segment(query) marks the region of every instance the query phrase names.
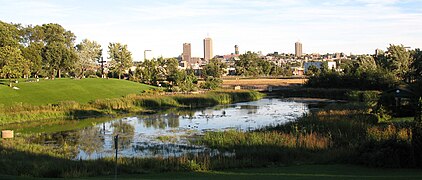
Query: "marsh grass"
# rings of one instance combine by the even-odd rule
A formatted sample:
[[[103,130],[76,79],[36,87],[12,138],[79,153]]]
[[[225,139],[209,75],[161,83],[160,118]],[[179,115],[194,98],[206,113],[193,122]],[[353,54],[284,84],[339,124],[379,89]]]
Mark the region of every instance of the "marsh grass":
[[[367,103],[351,103],[349,104],[336,104],[336,106],[328,106],[320,110],[306,114],[295,121],[273,126],[267,127],[251,132],[228,131],[220,132],[208,132],[197,142],[217,149],[236,152],[236,159],[248,159],[259,164],[263,164],[274,163],[278,164],[303,163],[349,163],[380,167],[415,167],[412,160],[413,154],[410,144],[412,135],[411,128],[411,124],[406,122],[398,123],[391,123],[387,124],[378,122],[377,117],[368,112],[369,107]],[[377,152],[377,148],[382,149]],[[363,156],[367,158],[360,158]]]
[[[211,91],[205,94],[175,95],[171,95],[151,94],[151,93],[135,95],[135,94],[125,96],[120,98],[104,99],[97,99],[86,104],[82,104],[75,101],[64,101],[57,104],[43,105],[38,106],[20,103],[13,106],[9,106],[0,108],[0,125],[3,125],[11,123],[18,123],[32,121],[52,119],[77,119],[102,116],[111,115],[115,115],[125,113],[139,113],[148,112],[173,108],[197,108],[213,106],[220,104],[229,104],[235,102],[257,100],[263,97],[263,94],[253,91]]]

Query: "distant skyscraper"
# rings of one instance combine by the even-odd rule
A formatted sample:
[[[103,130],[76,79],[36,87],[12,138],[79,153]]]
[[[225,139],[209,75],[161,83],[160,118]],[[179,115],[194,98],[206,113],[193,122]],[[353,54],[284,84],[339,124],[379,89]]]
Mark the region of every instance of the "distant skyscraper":
[[[152,50],[144,50],[144,62],[145,60],[149,60],[153,59],[153,55]]]
[[[212,60],[213,54],[212,39],[208,37],[209,38],[205,38],[204,41],[204,61],[209,61],[211,58]]]
[[[190,65],[192,63],[191,60],[191,44],[189,43],[183,43],[183,47],[182,60],[185,61]]]
[[[296,42],[295,45],[295,56],[297,57],[301,57],[302,55],[302,43],[298,42]]]
[[[239,55],[239,49],[238,45],[233,46],[235,47],[235,54],[238,55]]]

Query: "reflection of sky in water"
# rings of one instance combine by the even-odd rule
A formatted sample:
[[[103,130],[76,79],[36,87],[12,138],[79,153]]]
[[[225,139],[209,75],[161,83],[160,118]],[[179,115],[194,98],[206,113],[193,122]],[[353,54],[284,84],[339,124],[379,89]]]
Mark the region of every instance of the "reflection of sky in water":
[[[272,99],[266,98],[258,101],[238,103],[227,106],[219,106],[196,111],[190,115],[178,115],[176,111],[165,114],[143,115],[135,117],[129,117],[100,124],[90,128],[98,129],[93,135],[99,137],[104,146],[93,152],[87,153],[81,149],[76,159],[97,158],[113,156],[114,151],[113,146],[113,132],[116,126],[111,125],[118,123],[133,127],[130,133],[119,133],[121,137],[124,141],[119,150],[119,155],[129,157],[138,156],[136,157],[179,156],[188,153],[198,154],[201,153],[217,154],[218,152],[205,147],[195,146],[189,144],[188,138],[193,135],[201,134],[206,131],[215,131],[228,129],[247,130],[251,130],[265,126],[283,123],[293,120],[309,110],[305,103],[288,101],[279,99]],[[159,136],[166,136],[165,140],[159,140]]]

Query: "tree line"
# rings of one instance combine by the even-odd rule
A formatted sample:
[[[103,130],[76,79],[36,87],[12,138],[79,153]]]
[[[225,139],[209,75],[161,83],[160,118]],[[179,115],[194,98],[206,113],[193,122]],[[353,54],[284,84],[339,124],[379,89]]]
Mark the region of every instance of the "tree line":
[[[39,25],[30,25],[24,26],[20,24],[7,23],[0,21],[0,78],[8,79],[29,78],[47,78],[52,79],[64,77],[69,77],[82,78],[90,76],[115,77],[120,79],[124,77],[128,77],[132,80],[153,85],[165,85],[176,90],[189,91],[195,90],[198,82],[197,76],[195,76],[192,69],[182,70],[178,70],[179,64],[178,59],[172,58],[162,58],[147,60],[141,63],[134,64],[132,54],[128,49],[127,45],[119,43],[109,43],[108,48],[108,56],[111,60],[110,65],[110,72],[106,75],[102,73],[104,67],[99,67],[103,61],[102,56],[103,49],[100,44],[95,41],[84,39],[78,44],[75,43],[76,37],[74,33],[66,29],[59,24],[52,23]],[[288,75],[291,70],[287,67],[280,67],[259,57],[256,53],[248,52],[240,56],[240,60],[235,61],[236,75],[250,76]],[[203,77],[205,81],[200,88],[211,89],[219,87],[222,81],[219,79],[225,72],[226,64],[214,58],[204,67],[199,75]],[[132,72],[127,70],[133,65],[137,65],[136,71]],[[159,81],[169,82],[163,84]]]
[[[422,54],[420,49],[408,49],[402,45],[390,45],[385,53],[382,51],[375,55],[363,55],[354,60],[341,62],[342,71],[337,71],[326,68],[317,69],[312,72],[313,76],[310,77],[307,86],[312,87],[335,88],[341,87],[344,88],[366,90],[386,90],[397,86],[401,84],[407,84],[417,86],[422,82]]]
[[[40,77],[53,79],[57,77],[60,78],[64,75],[74,77],[85,77],[87,71],[94,69],[102,60],[102,46],[95,41],[91,41],[87,39],[82,40],[79,44],[75,44],[76,37],[74,33],[62,27],[61,25],[52,23],[33,26],[32,25],[24,26],[17,24],[7,23],[0,21],[0,78],[4,78],[11,79],[32,77],[36,78]],[[123,45],[119,43],[110,43],[108,49],[108,53],[111,60],[111,70],[121,76],[125,70],[132,65],[132,56],[127,47],[127,45]]]

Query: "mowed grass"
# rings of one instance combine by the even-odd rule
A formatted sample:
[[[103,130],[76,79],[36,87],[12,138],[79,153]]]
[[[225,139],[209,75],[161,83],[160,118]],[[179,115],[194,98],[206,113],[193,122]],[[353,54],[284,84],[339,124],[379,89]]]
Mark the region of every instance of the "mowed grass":
[[[55,104],[61,101],[73,101],[81,103],[87,103],[92,100],[110,98],[116,98],[131,94],[138,94],[146,90],[154,87],[147,85],[125,80],[93,78],[88,78],[86,79],[65,79],[45,80],[41,80],[38,82],[22,82],[13,85],[19,88],[19,90],[15,90],[5,85],[0,85],[0,104],[8,106],[18,103],[36,105]]]
[[[201,172],[180,172],[158,173],[154,173],[131,175],[118,175],[116,179],[196,179],[200,180],[205,179],[215,180],[222,179],[255,179],[259,180],[266,179],[332,179],[408,179],[422,179],[422,171],[415,169],[391,169],[371,168],[349,165],[295,165],[296,166],[262,168],[243,169],[219,171]],[[42,178],[34,178],[2,175],[1,175],[0,176],[1,179],[44,179]],[[76,178],[79,179],[85,179],[89,180],[96,179],[115,179],[115,176],[100,176],[98,177],[94,177]]]

